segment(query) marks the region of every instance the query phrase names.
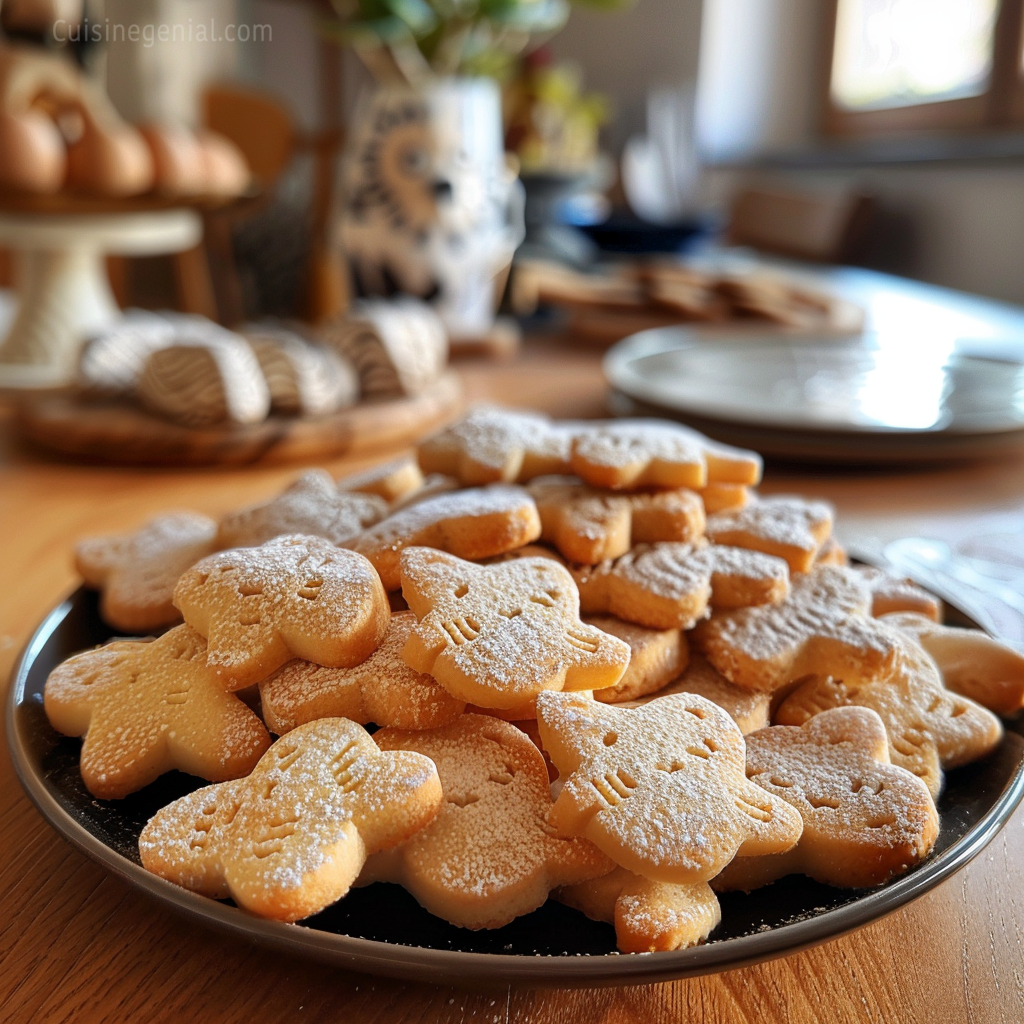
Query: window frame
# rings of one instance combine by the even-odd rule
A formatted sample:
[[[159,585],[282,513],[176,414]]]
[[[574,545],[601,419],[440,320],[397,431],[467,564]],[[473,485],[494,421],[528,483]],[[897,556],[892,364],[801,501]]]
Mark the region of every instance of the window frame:
[[[994,32],[992,71],[987,91],[976,96],[880,109],[852,110],[840,107],[833,102],[831,92],[832,71],[835,54],[835,37],[839,0],[829,0],[827,14],[823,21],[823,67],[821,127],[824,135],[833,138],[880,138],[917,133],[961,133],[1024,124],[1024,71],[1021,60],[1024,43],[1024,0],[1000,0]]]

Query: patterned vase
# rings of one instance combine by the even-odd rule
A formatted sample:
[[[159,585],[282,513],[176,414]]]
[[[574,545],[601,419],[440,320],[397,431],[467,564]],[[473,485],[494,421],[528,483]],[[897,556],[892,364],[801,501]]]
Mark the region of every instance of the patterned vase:
[[[481,337],[493,326],[495,307],[495,278],[507,267],[524,233],[522,184],[506,162],[503,145],[500,97],[496,83],[489,79],[456,78],[439,80],[421,89],[381,88],[362,99],[353,122],[342,170],[341,242],[350,266],[356,296],[408,294],[432,301],[452,338]]]

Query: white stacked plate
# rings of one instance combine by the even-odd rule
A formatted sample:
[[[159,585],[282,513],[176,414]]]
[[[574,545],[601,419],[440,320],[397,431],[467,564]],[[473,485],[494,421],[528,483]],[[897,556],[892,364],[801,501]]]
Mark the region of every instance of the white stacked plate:
[[[908,335],[865,334],[845,337],[770,336],[752,331],[722,332],[683,327],[665,327],[642,332],[623,340],[605,355],[604,370],[612,390],[610,402],[614,412],[625,415],[657,415],[682,420],[721,440],[778,457],[804,460],[854,462],[929,461],[995,455],[1024,446],[1024,357],[1009,343]]]

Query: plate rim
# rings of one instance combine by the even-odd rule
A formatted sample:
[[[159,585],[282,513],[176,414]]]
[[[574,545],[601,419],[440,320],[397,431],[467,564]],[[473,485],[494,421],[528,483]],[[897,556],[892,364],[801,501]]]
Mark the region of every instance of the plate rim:
[[[717,421],[746,429],[756,428],[802,434],[833,434],[850,440],[870,439],[897,443],[911,441],[939,444],[956,440],[1011,438],[1024,435],[1024,423],[1000,427],[953,429],[948,426],[912,428],[850,423],[807,423],[785,418],[768,421],[756,415],[746,417],[703,403],[670,403],[645,392],[645,384],[631,367],[637,360],[679,350],[697,348],[706,343],[718,346],[731,343],[748,345],[811,344],[815,342],[836,346],[849,343],[856,335],[832,336],[824,333],[812,336],[766,335],[750,330],[738,330],[728,335],[705,333],[698,327],[680,324],[649,328],[626,336],[608,350],[602,360],[602,371],[608,384],[635,402],[664,409],[665,413]]]
[[[719,973],[786,956],[839,937],[888,915],[934,888],[975,858],[996,836],[1024,797],[1024,756],[984,817],[946,850],[911,873],[825,913],[761,932],[681,950],[637,954],[537,955],[479,953],[391,943],[328,932],[306,926],[268,920],[189,891],[155,875],[117,853],[73,818],[60,804],[34,769],[18,727],[18,710],[24,704],[28,672],[43,646],[72,610],[74,597],[87,588],[74,589],[46,614],[23,647],[11,673],[5,710],[6,736],[13,766],[21,787],[49,827],[78,850],[153,900],[190,919],[255,943],[348,969],[413,981],[429,979],[464,986],[506,986],[515,982],[544,987],[592,987],[650,983]],[[943,597],[952,608],[974,620],[968,603]]]

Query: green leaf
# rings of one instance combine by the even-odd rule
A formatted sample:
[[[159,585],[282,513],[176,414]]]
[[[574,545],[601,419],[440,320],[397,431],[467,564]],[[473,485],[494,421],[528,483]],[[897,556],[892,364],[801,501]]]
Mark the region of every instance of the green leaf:
[[[393,15],[401,19],[409,28],[415,36],[425,35],[432,31],[438,24],[438,17],[431,5],[425,0],[386,0],[387,5],[390,9]]]
[[[510,4],[500,13],[496,12],[488,19],[499,25],[504,25],[532,32],[549,32],[556,31],[564,25],[568,18],[570,10],[568,0],[519,0]]]

